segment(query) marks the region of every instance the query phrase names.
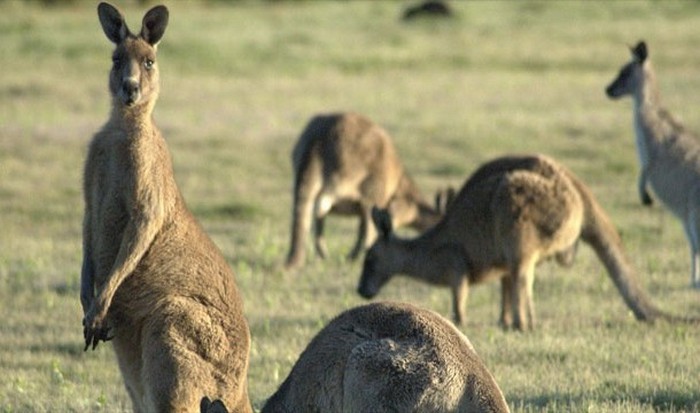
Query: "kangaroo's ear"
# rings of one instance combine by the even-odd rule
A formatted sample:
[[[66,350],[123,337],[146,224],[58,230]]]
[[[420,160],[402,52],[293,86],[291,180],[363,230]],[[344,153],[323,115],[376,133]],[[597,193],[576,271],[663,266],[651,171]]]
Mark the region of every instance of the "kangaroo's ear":
[[[211,400],[206,396],[204,396],[200,402],[200,413],[207,413],[211,404]]]
[[[225,405],[221,400],[218,399],[211,403],[211,404],[207,413],[228,413],[228,410]]]
[[[456,193],[454,187],[449,186],[445,189],[439,190],[436,194],[435,201],[435,205],[437,212],[441,214],[445,214],[447,210],[454,200]]]
[[[374,224],[380,233],[384,237],[388,237],[392,232],[392,221],[390,213],[385,209],[380,209],[375,206],[372,209],[371,213]]]
[[[98,16],[104,32],[108,39],[117,44],[121,43],[126,38],[129,33],[129,30],[125,22],[124,17],[118,9],[107,3],[103,2],[98,5]]]
[[[145,41],[154,46],[161,40],[169,21],[169,14],[168,9],[164,6],[160,5],[153,8],[147,12],[143,19],[141,31],[141,36]]]
[[[647,58],[648,56],[648,52],[646,43],[644,41],[640,41],[634,48],[631,48],[632,53],[634,57],[639,63],[643,63]]]
[[[200,413],[229,413],[225,405],[221,400],[217,399],[212,402],[209,398],[204,396],[200,403]]]

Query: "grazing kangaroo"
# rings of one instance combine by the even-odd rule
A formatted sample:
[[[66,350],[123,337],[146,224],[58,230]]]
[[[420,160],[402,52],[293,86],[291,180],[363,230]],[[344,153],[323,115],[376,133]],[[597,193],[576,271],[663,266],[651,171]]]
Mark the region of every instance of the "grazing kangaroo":
[[[411,177],[405,172],[391,139],[387,132],[367,118],[355,113],[338,113],[314,116],[305,128],[293,150],[292,159],[295,177],[290,249],[285,265],[289,270],[302,264],[305,257],[305,240],[314,220],[316,252],[324,259],[327,254],[323,237],[324,219],[327,214],[358,215],[360,219],[358,239],[349,257],[354,259],[377,238],[371,223],[371,209],[374,205],[391,210],[395,226],[408,225],[422,231],[435,224],[442,215],[426,202]]]
[[[403,20],[411,20],[420,17],[449,17],[453,16],[453,12],[450,6],[445,1],[439,0],[427,0],[415,5],[407,8],[406,9],[403,14]]]
[[[289,375],[274,395],[270,397],[261,413],[324,412],[364,413],[403,412],[441,413],[446,412],[510,412],[504,397],[493,377],[475,352],[469,340],[449,322],[434,312],[406,304],[390,303],[375,303],[354,308],[340,314],[318,333],[301,355]]]
[[[500,322],[504,328],[533,329],[535,321],[533,294],[534,269],[541,260],[555,255],[562,264],[570,263],[579,237],[592,247],[607,269],[609,274],[628,306],[639,320],[652,321],[658,318],[676,319],[661,312],[649,300],[625,254],[617,231],[585,185],[569,171],[551,159],[541,155],[501,157],[484,164],[468,179],[448,209],[442,221],[415,239],[400,239],[393,234],[391,219],[387,211],[373,210],[373,219],[381,234],[366,254],[358,291],[364,298],[372,298],[394,274],[401,273],[432,284],[448,286],[452,288],[454,321],[459,324],[465,321],[469,285],[500,278],[502,285],[502,307]]]
[[[151,117],[159,91],[159,73],[156,61],[156,48],[167,26],[169,13],[164,6],[153,7],[143,18],[141,31],[137,35],[130,32],[121,13],[108,3],[98,5],[99,20],[108,39],[115,43],[109,80],[112,106],[110,119],[91,141],[84,171],[85,216],[83,223],[83,261],[81,277],[81,301],[84,313],[84,335],[86,346],[95,348],[100,341],[111,339],[125,384],[136,412],[197,411],[204,396],[219,399],[234,412],[252,412],[247,390],[247,377],[250,334],[243,312],[243,304],[231,270],[221,253],[188,210],[174,179],[171,159],[164,139]]]
[[[661,105],[661,99],[655,73],[650,60],[645,42],[641,41],[631,50],[633,59],[622,68],[618,76],[606,89],[607,96],[614,99],[629,95],[634,98],[634,125],[637,151],[641,166],[641,171],[638,181],[638,191],[643,205],[652,205],[652,199],[646,189],[649,183],[654,192],[661,200],[681,221],[691,248],[691,285],[696,288],[700,288],[700,143],[697,137],[693,135]]]

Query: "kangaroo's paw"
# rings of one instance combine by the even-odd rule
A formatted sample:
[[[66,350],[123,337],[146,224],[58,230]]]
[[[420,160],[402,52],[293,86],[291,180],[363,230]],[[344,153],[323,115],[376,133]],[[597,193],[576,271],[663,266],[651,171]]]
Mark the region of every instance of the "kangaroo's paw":
[[[653,204],[653,200],[649,194],[649,193],[645,191],[641,195],[641,201],[643,205],[648,206],[652,206]]]
[[[110,341],[113,337],[110,333],[110,328],[106,319],[106,314],[97,314],[94,306],[92,306],[90,310],[83,320],[85,346],[84,351],[86,351],[91,345],[93,350],[96,348],[100,341]]]

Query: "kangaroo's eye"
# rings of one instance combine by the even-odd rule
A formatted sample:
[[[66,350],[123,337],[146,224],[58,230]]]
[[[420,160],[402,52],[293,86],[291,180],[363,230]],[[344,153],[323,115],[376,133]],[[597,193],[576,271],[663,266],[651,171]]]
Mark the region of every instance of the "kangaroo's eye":
[[[151,70],[155,62],[151,59],[146,59],[144,63],[144,67],[148,70]]]

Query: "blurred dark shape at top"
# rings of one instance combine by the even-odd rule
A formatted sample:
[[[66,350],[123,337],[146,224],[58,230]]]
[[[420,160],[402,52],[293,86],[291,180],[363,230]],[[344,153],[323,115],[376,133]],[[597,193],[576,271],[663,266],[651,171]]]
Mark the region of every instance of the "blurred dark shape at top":
[[[426,17],[431,18],[440,18],[451,17],[453,14],[452,10],[446,2],[438,0],[428,0],[407,8],[403,14],[403,20],[413,20],[413,19]]]

